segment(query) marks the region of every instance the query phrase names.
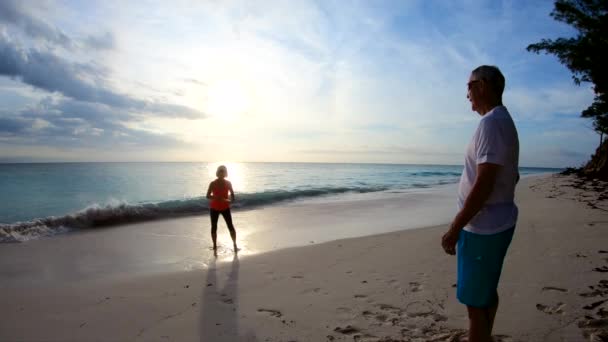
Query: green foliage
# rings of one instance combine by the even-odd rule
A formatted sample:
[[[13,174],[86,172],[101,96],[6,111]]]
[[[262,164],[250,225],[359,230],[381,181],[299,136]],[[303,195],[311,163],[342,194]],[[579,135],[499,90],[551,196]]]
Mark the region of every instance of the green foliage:
[[[594,130],[598,133],[608,134],[608,0],[557,0],[551,15],[555,20],[565,23],[575,28],[578,32],[576,37],[569,38],[543,39],[538,43],[529,45],[526,50],[537,53],[543,52],[556,55],[561,62],[571,70],[574,83],[588,82],[593,84],[596,96],[593,103],[582,112],[582,116],[593,120]]]

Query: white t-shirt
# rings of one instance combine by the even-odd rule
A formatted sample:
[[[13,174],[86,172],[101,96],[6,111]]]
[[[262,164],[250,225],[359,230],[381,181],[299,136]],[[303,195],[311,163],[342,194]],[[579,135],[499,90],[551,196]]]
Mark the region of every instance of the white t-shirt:
[[[464,228],[464,230],[474,233],[487,235],[501,232],[511,228],[515,225],[518,214],[518,209],[514,202],[514,192],[518,176],[519,143],[517,131],[510,115],[504,106],[497,106],[483,116],[475,133],[466,150],[464,169],[460,180],[458,196],[458,208],[461,209],[475,182],[478,164],[489,163],[501,165],[492,193],[482,208]]]

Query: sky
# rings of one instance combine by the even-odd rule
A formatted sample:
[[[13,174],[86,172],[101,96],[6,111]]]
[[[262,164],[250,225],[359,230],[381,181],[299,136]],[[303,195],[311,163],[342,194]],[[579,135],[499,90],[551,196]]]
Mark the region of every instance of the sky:
[[[356,162],[461,165],[465,148],[480,118],[466,98],[466,84],[471,71],[481,64],[498,65],[507,79],[503,100],[518,128],[520,143],[520,165],[547,167],[579,166],[589,159],[600,141],[590,122],[579,115],[594,99],[591,84],[574,85],[569,71],[554,56],[529,53],[525,47],[544,38],[570,37],[576,34],[571,28],[550,18],[553,1],[444,0],[362,1],[264,1],[112,1],[1,0],[0,5],[0,162],[111,161]]]

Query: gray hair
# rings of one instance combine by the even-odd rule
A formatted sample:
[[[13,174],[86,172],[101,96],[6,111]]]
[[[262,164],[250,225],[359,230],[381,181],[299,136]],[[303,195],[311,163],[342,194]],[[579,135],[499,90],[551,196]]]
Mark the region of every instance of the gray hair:
[[[220,172],[224,172],[227,177],[227,167],[225,165],[221,165],[219,166],[218,167],[216,171],[216,176],[219,177],[220,173]]]
[[[482,65],[473,70],[472,73],[477,79],[482,79],[489,83],[490,87],[494,90],[495,94],[501,98],[505,87],[505,79],[498,67],[494,66],[486,65]]]

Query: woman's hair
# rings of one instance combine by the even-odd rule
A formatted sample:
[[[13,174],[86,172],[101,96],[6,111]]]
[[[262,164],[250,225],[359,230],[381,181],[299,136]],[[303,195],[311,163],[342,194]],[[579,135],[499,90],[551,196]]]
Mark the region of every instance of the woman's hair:
[[[225,165],[221,165],[219,166],[218,167],[216,171],[216,177],[219,177],[220,173],[221,172],[223,171],[227,177],[227,173],[228,175],[227,169]]]

